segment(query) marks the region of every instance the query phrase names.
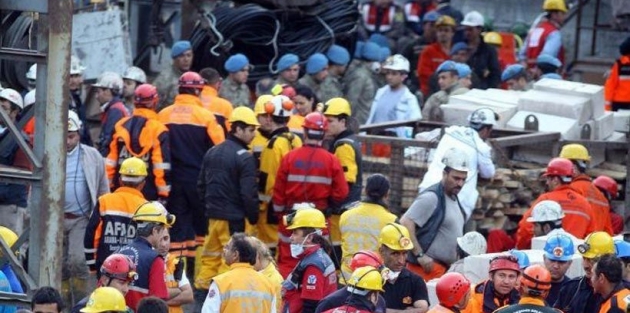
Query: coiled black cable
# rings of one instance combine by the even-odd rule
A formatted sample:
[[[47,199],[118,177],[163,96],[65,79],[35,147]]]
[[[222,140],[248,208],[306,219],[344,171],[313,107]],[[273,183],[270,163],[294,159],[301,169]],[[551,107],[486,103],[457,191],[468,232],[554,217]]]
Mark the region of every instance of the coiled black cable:
[[[29,31],[32,27],[33,21],[32,16],[28,13],[12,12],[3,19],[0,27],[3,31],[0,34],[3,47],[8,48],[25,49],[36,50],[36,36],[29,37]],[[30,65],[28,62],[3,59],[0,62],[0,81],[6,84],[2,86],[15,89],[19,91],[26,89],[28,84],[25,75]]]
[[[286,53],[296,53],[303,62],[312,54],[318,52],[324,53],[332,44],[338,44],[347,48],[352,53],[356,39],[356,32],[359,16],[357,2],[348,0],[327,0],[315,6],[297,9],[282,9],[274,8],[268,9],[256,4],[248,4],[237,7],[219,7],[204,16],[202,23],[198,23],[189,39],[192,43],[195,54],[193,68],[197,70],[207,67],[213,67],[225,75],[224,62],[231,54],[242,53],[246,55],[254,67],[249,76],[249,81],[252,85],[260,79],[271,76],[276,73],[276,63],[279,57]]]

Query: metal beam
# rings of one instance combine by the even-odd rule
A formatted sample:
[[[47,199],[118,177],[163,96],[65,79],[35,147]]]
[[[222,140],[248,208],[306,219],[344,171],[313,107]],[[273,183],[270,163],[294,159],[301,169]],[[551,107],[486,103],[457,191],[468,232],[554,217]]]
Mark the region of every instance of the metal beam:
[[[0,240],[0,249],[2,252],[2,259],[0,265],[4,266],[5,262],[8,261],[11,267],[20,280],[27,288],[27,292],[37,289],[37,285],[30,275],[25,271],[21,264],[16,257],[15,253],[7,244],[4,240]]]
[[[501,147],[507,147],[519,145],[535,144],[539,143],[550,142],[554,142],[560,140],[560,133],[555,132],[553,133],[537,132],[535,133],[526,134],[520,135],[512,136],[501,138],[496,138],[488,139],[492,142]]]
[[[43,54],[36,51],[24,49],[10,48],[0,48],[0,58],[5,59],[17,61],[39,63],[46,63],[46,54]]]
[[[5,110],[0,110],[0,118],[4,123],[6,127],[10,130],[10,135],[12,135],[16,141],[19,147],[26,155],[33,166],[37,168],[41,168],[42,166],[40,159],[36,157],[31,148],[24,138],[21,134],[21,130],[18,129]]]
[[[13,0],[2,0],[0,3],[0,10],[24,11],[44,13],[48,12],[48,5],[47,1],[39,0],[35,1]]]
[[[41,179],[41,177],[33,175],[32,171],[29,171],[8,166],[0,166],[0,182],[10,183],[17,184],[26,184],[26,185]]]

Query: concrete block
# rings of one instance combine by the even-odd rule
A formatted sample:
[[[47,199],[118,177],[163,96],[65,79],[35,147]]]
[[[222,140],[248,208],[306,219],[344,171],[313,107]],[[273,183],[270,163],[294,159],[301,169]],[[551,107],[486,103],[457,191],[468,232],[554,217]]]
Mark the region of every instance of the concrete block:
[[[449,104],[474,105],[478,107],[486,107],[490,108],[498,113],[499,110],[506,112],[500,115],[499,123],[503,125],[517,112],[518,108],[515,104],[506,103],[489,99],[482,98],[475,96],[469,96],[468,93],[461,95],[456,95],[449,97]]]
[[[620,110],[613,113],[614,127],[614,131],[619,132],[625,133],[630,132],[630,110]]]
[[[444,122],[453,125],[467,125],[468,123],[467,119],[470,114],[481,107],[473,104],[446,104],[439,107],[442,109]],[[506,123],[511,117],[514,113],[514,108],[510,108],[490,107],[499,115],[498,128],[506,128]]]
[[[579,125],[580,131],[580,137],[581,139],[590,140],[595,140],[596,138],[596,124],[595,120],[591,120],[581,125]],[[590,136],[586,137],[582,137],[582,133],[586,131],[586,128],[590,128]]]
[[[519,99],[519,110],[535,112],[541,113],[574,119],[581,125],[592,119],[592,109],[589,103],[589,98],[566,95],[561,95],[554,93],[535,90],[530,90],[523,93]]]
[[[594,130],[595,136],[594,140],[602,140],[612,135],[615,129],[614,120],[614,114],[611,112],[607,112],[595,119],[595,128]]]
[[[606,138],[605,137],[605,141],[611,141],[622,142],[626,142],[626,134],[624,133],[615,131],[612,135]]]
[[[579,139],[580,133],[580,128],[577,120],[563,117],[523,110],[517,112],[507,123],[506,127],[513,129],[524,129],[525,119],[530,115],[534,115],[538,120],[538,130],[546,132],[560,132],[563,140],[574,140]]]
[[[464,261],[464,274],[474,285],[488,278],[489,261],[493,258],[503,253],[494,253],[467,257]],[[572,263],[567,271],[566,275],[571,278],[577,277],[583,275],[582,262],[582,257],[578,254],[574,254],[572,257]],[[520,250],[527,254],[531,264],[543,264],[543,258],[544,250]]]
[[[564,95],[585,97],[590,99],[590,105],[592,109],[593,118],[595,119],[601,116],[605,113],[604,108],[604,90],[603,86],[570,81],[549,79],[545,78],[545,79],[540,80],[534,84],[534,89]]]
[[[491,88],[486,90],[485,95],[488,99],[509,104],[517,105],[520,98],[523,93],[522,91],[507,90]]]

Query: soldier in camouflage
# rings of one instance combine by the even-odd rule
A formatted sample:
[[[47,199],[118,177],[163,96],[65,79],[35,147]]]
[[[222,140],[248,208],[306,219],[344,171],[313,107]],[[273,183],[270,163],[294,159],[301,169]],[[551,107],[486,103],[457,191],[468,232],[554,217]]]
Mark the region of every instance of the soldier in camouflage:
[[[191,43],[188,41],[178,41],[171,47],[171,54],[173,61],[172,66],[162,71],[154,81],[153,84],[158,89],[159,97],[158,111],[172,104],[176,95],[178,94],[178,87],[179,77],[185,72],[190,71],[193,61],[193,55]]]
[[[380,59],[380,49],[378,45],[372,42],[368,42],[360,45],[360,50],[355,53],[354,65],[349,67],[349,69],[342,79],[342,84],[344,87],[345,98],[350,102],[353,115],[360,125],[365,124],[369,115],[372,102],[376,93],[377,87],[372,77],[371,64]]]
[[[308,60],[306,66],[306,75],[299,79],[298,83],[306,86],[313,90],[320,101],[325,102],[333,98],[342,96],[342,92],[334,83],[328,72],[328,60],[325,55],[318,53],[314,53]]]
[[[251,101],[250,90],[246,83],[248,78],[249,72],[251,68],[248,58],[241,53],[230,56],[224,65],[225,70],[229,73],[228,77],[223,81],[219,91],[219,96],[226,99],[232,103],[234,107],[245,106],[253,108],[252,102]]]
[[[346,72],[348,65],[350,61],[350,56],[348,50],[341,46],[337,45],[332,45],[327,51],[326,55],[329,61],[328,71],[331,83],[337,89],[341,92],[343,91],[343,87],[341,82],[343,77]]]
[[[298,56],[294,54],[289,53],[282,56],[279,60],[277,64],[277,71],[279,75],[274,84],[295,86],[297,84],[299,76],[299,68],[300,70],[299,61],[300,61]]]

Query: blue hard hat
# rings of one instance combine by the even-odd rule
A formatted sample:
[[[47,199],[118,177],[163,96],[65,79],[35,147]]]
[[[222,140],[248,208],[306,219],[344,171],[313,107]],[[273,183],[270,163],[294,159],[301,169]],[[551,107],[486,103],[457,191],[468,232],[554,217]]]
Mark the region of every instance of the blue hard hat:
[[[249,61],[247,57],[244,55],[239,53],[229,57],[224,64],[224,69],[230,73],[234,73],[240,71],[249,65]]]
[[[567,261],[571,260],[572,256],[575,252],[574,244],[571,238],[565,235],[558,234],[548,237],[544,247],[545,254],[546,258],[551,260],[558,261]]]
[[[461,63],[456,63],[456,67],[458,74],[459,77],[461,78],[469,76],[472,72],[471,68],[467,64]]]
[[[616,252],[616,256],[619,258],[630,257],[630,243],[622,240],[618,240],[614,242]]]
[[[281,72],[289,68],[294,65],[299,63],[299,58],[298,56],[294,54],[289,53],[282,56],[277,63],[277,72]]]
[[[173,59],[174,59],[180,56],[185,52],[192,49],[192,45],[191,45],[190,41],[178,41],[173,44],[173,45],[171,49],[171,55]]]
[[[468,45],[464,42],[456,42],[452,47],[450,51],[450,54],[451,56],[456,54],[457,53],[462,50],[466,50],[468,49]]]
[[[330,46],[326,54],[327,57],[331,63],[344,66],[348,64],[350,60],[350,55],[347,49],[341,46],[337,45],[334,45]]]
[[[372,34],[368,40],[369,42],[373,42],[380,46],[381,47],[389,47],[389,41],[387,37],[381,34],[375,33],[373,34]]]
[[[422,19],[422,22],[436,22],[440,16],[440,15],[437,11],[433,10],[426,13],[424,15]]]
[[[536,63],[539,64],[548,64],[558,68],[562,66],[562,64],[560,60],[548,54],[540,54],[537,58]]]
[[[309,74],[315,74],[320,72],[325,69],[328,64],[328,60],[324,54],[320,53],[315,53],[308,58],[306,65],[306,73]]]
[[[519,268],[522,270],[530,265],[530,261],[529,258],[526,253],[523,252],[515,249],[513,249],[509,251],[509,252],[518,259]]]
[[[449,60],[442,62],[438,67],[436,71],[437,74],[448,71],[453,72],[457,74],[458,73],[457,68],[456,62]]]
[[[508,81],[508,80],[512,79],[521,74],[525,74],[525,69],[522,65],[518,64],[513,64],[506,67],[501,76],[501,81],[504,82]]]
[[[541,75],[540,79],[546,78],[550,79],[563,80],[562,76],[556,73],[549,73]]]
[[[377,43],[371,42],[366,42],[363,47],[362,50],[362,57],[367,60],[370,61],[378,61],[380,60],[381,52],[380,48]]]

